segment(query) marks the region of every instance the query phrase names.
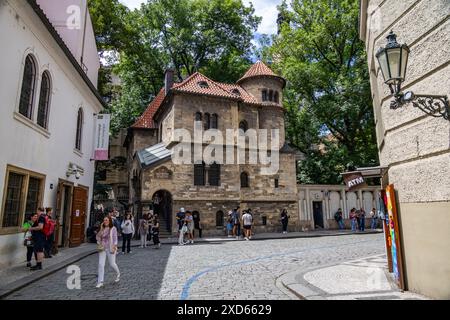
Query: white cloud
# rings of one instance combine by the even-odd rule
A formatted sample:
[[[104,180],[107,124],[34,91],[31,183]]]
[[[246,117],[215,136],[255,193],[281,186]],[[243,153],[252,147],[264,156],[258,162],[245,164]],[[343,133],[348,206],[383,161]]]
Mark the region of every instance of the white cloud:
[[[257,31],[258,33],[273,34],[277,33],[277,23],[276,23],[278,12],[276,7],[281,4],[282,0],[243,0],[244,4],[247,5],[252,2],[256,15],[262,17],[262,20]],[[144,0],[118,0],[127,6],[131,9],[139,8],[142,3],[147,2]]]
[[[257,31],[257,33],[273,34],[277,33],[277,24],[276,20],[278,15],[277,6],[281,4],[282,0],[244,0],[244,2],[247,6],[250,3],[252,3],[255,10],[255,14],[260,17],[262,17],[262,20]]]

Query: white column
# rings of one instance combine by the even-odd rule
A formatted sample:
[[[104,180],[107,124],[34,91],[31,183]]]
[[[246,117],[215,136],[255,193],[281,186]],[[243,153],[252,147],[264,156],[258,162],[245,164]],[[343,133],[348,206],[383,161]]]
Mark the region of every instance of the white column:
[[[358,194],[359,202],[358,200],[359,205],[358,209],[357,207],[358,210],[362,208],[363,208],[363,196],[361,188],[359,191],[358,189]]]
[[[341,191],[342,205],[343,215],[344,219],[347,219],[348,217],[348,213],[347,202],[345,189],[342,189]]]

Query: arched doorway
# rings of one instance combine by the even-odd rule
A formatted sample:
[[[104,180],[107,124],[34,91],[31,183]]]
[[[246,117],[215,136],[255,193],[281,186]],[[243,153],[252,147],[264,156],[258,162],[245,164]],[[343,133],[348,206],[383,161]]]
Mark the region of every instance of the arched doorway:
[[[170,232],[171,228],[172,218],[172,197],[171,193],[165,190],[160,190],[155,192],[152,198],[153,208],[154,213],[158,214],[160,224],[160,228],[163,230],[164,229]]]

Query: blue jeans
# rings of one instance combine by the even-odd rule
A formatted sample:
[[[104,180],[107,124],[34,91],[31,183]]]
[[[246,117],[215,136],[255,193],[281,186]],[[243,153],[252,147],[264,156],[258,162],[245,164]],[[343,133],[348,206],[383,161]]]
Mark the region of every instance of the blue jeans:
[[[378,220],[373,218],[372,217],[371,229],[376,229],[376,228],[378,225]]]
[[[341,230],[345,229],[345,225],[343,219],[342,219],[338,221],[339,229]]]
[[[356,219],[352,219],[351,222],[351,229],[352,231],[356,231],[357,227],[357,223]]]
[[[365,219],[366,218],[362,217],[360,219],[360,231],[365,231]]]

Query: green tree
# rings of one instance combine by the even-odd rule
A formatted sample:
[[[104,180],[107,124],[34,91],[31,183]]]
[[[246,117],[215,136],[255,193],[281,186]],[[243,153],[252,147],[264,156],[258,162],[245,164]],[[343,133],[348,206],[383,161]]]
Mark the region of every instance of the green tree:
[[[300,165],[299,180],[304,183],[338,183],[342,181],[340,174],[350,164],[355,166],[376,165],[378,160],[371,95],[364,45],[359,39],[358,28],[358,17],[359,11],[358,2],[353,0],[293,0],[289,9],[285,2],[279,7],[280,14],[283,18],[280,33],[274,37],[271,52],[274,65],[288,80],[284,102],[287,109],[287,136],[291,143],[308,156]]]
[[[131,125],[136,118],[143,112],[150,101],[156,96],[163,84],[164,72],[167,67],[174,68],[178,82],[197,71],[199,71],[219,81],[234,82],[242,75],[249,66],[252,46],[251,42],[253,33],[256,29],[261,19],[255,16],[252,5],[246,6],[239,0],[153,0],[143,4],[140,9],[130,11],[117,0],[90,0],[90,8],[99,49],[104,56],[111,51],[117,53],[119,62],[111,67],[102,69],[99,87],[102,94],[111,100],[112,126],[113,132]],[[110,85],[111,73],[120,77],[121,84],[116,93]]]

